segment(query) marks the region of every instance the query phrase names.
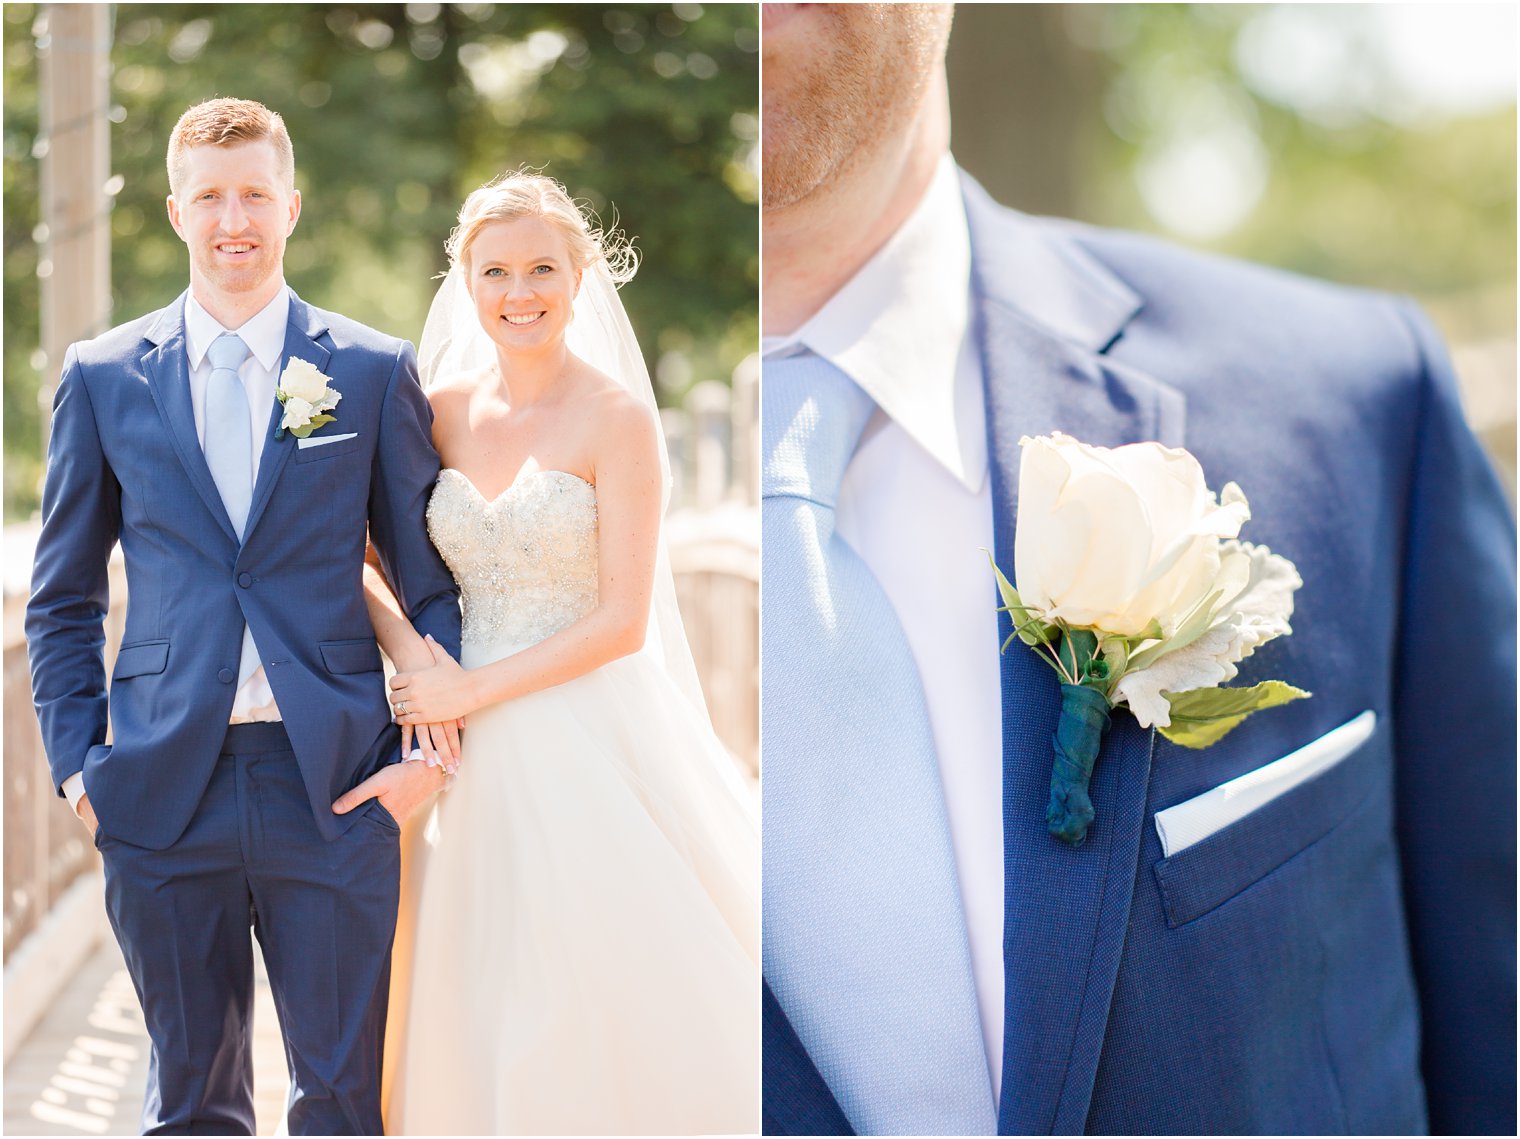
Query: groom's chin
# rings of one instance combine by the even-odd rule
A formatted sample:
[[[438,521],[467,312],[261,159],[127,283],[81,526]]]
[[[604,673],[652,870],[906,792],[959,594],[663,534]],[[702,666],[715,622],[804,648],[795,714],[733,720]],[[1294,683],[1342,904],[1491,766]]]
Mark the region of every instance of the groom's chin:
[[[221,292],[232,294],[256,291],[282,272],[281,250],[272,250],[267,247],[259,247],[256,258],[240,263],[230,263],[214,253],[208,258],[200,259],[196,265],[199,275],[214,288]]]
[[[761,193],[763,209],[768,212],[782,210],[806,201],[824,185],[833,181],[847,154],[857,141],[839,128],[826,105],[818,103],[805,92],[793,100],[781,100],[765,113]]]

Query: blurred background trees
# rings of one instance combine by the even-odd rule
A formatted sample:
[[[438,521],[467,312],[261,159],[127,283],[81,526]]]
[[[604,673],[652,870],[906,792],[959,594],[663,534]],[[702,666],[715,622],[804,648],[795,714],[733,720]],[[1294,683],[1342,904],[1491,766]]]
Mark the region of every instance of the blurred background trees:
[[[165,134],[186,105],[214,94],[242,94],[276,106],[290,123],[306,210],[286,263],[292,285],[316,302],[415,340],[457,206],[469,189],[504,169],[539,164],[637,237],[646,265],[624,293],[664,399],[677,401],[696,380],[726,377],[755,344],[758,27],[754,6],[509,4],[123,5],[113,9],[112,168],[121,178],[112,213],[115,320],[164,304],[184,286],[185,254],[163,217]],[[1512,479],[1515,453],[1515,9],[1508,5],[1165,5],[962,4],[956,16],[949,57],[957,159],[1003,201],[1025,210],[1138,229],[1333,280],[1413,294],[1429,309],[1453,347],[1474,425]],[[5,5],[5,418],[7,519],[35,508],[43,421],[36,397],[53,362],[39,358],[37,323],[37,4]]]
[[[1132,5],[964,4],[957,8],[949,54],[955,157],[1001,201],[1025,211],[1149,231],[1201,247],[1328,279],[1413,295],[1429,310],[1453,350],[1470,418],[1513,489],[1515,461],[1516,165],[1516,9],[1509,5],[1416,4]]]
[[[227,94],[259,100],[283,114],[294,143],[304,213],[285,257],[287,280],[305,298],[415,342],[444,261],[442,246],[467,191],[507,169],[540,167],[635,239],[645,264],[623,295],[663,401],[677,402],[700,379],[726,379],[757,344],[758,20],[753,4],[408,4],[138,4],[113,6],[111,19],[112,321],[117,323],[172,301],[187,282],[186,253],[164,217],[166,136],[183,109],[205,98]],[[45,408],[38,400],[62,361],[46,359],[39,346],[39,138],[37,36],[43,5],[4,5],[4,290],[5,510],[7,521],[27,516],[37,506]]]

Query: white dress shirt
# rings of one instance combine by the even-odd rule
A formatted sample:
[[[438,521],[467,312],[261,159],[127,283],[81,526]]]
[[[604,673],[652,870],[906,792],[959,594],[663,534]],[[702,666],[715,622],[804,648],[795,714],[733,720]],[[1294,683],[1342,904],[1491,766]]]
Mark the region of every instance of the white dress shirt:
[[[251,351],[239,370],[250,408],[253,468],[252,475],[255,485],[266,440],[285,342],[289,310],[289,290],[283,286],[266,306],[236,330],[227,330],[190,295],[185,304],[185,343],[188,360],[190,392],[197,437],[204,449],[206,392],[212,367],[206,355],[212,342],[226,331],[235,331]],[[237,690],[229,721],[233,723],[276,721],[282,719],[261,664]],[[84,793],[82,775],[76,772],[61,787],[74,809]],[[245,625],[243,637],[252,636]]]
[[[239,370],[249,405],[253,465],[251,485],[256,485],[262,454],[271,430],[269,425],[285,343],[289,310],[289,290],[282,287],[268,304],[236,330],[225,329],[191,295],[186,302],[185,321],[191,397],[198,441],[205,447],[205,411],[206,393],[212,368],[207,353],[212,342],[229,330],[242,338],[251,353]],[[261,664],[237,690],[229,723],[277,721],[281,718]],[[244,637],[252,636],[245,625]]]
[[[995,582],[985,552],[994,546],[981,368],[972,318],[970,238],[957,168],[946,155],[919,205],[885,246],[803,326],[790,335],[763,339],[764,356],[783,356],[806,348],[836,365],[872,396],[879,406],[844,474],[836,510],[837,532],[865,561],[896,610],[922,679],[949,819],[994,1103],[1000,1091],[1004,987],[1002,943],[1004,906],[1000,680]]]

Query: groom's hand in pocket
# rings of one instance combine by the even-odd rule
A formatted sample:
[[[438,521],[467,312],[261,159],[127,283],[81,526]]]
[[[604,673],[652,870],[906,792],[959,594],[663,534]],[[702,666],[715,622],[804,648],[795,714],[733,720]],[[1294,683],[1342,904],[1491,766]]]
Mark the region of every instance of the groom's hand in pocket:
[[[398,824],[403,824],[412,813],[442,787],[446,777],[442,769],[423,763],[396,763],[384,767],[340,797],[332,806],[334,813],[345,814],[375,797]]]
[[[90,802],[87,792],[80,797],[75,807],[76,815],[85,823],[92,840],[99,825],[94,809]]]

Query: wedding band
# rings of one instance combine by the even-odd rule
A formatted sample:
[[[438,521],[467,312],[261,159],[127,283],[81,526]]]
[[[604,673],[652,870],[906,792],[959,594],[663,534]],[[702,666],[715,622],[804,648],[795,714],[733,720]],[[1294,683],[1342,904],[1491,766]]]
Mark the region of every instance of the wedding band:
[[[400,701],[396,706],[397,714],[403,716],[407,714],[405,701]]]

